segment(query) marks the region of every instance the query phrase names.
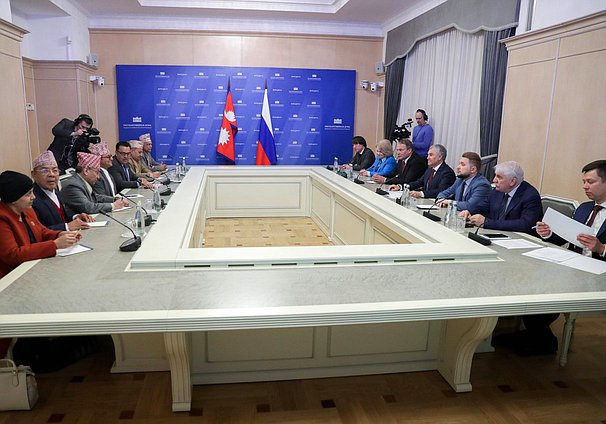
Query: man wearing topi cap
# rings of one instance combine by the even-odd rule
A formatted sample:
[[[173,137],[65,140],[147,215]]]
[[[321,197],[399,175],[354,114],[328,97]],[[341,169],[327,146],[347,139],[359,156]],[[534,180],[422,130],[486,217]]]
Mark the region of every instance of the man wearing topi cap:
[[[124,200],[120,199],[110,202],[103,202],[98,199],[92,187],[99,178],[101,157],[88,153],[78,152],[78,165],[76,168],[76,173],[64,181],[61,191],[65,204],[69,213],[99,213],[100,211],[107,212],[123,208],[129,204]]]
[[[105,141],[100,143],[89,145],[89,152],[100,157],[100,169],[99,178],[93,186],[93,190],[96,194],[98,202],[113,202],[117,197],[118,192],[117,187],[112,175],[107,171],[112,165],[112,156]]]
[[[130,140],[129,143],[131,150],[129,161],[130,167],[137,176],[142,179],[146,178],[150,178],[154,179],[159,177],[162,173],[157,171],[155,172],[152,171],[144,165],[141,159],[143,154],[143,142],[136,140]]]
[[[159,171],[163,172],[167,170],[167,165],[163,163],[156,161],[151,155],[153,143],[152,142],[150,133],[146,133],[141,135],[138,140],[142,142],[143,148],[141,158],[142,165],[152,171]]]
[[[33,208],[37,216],[41,223],[50,229],[57,230],[68,230],[73,231],[89,228],[88,222],[94,221],[94,218],[85,213],[79,214],[74,217],[67,215],[61,196],[57,188],[59,173],[59,168],[52,152],[47,150],[33,160],[33,165],[32,176],[34,180],[33,191],[36,198],[33,202]]]

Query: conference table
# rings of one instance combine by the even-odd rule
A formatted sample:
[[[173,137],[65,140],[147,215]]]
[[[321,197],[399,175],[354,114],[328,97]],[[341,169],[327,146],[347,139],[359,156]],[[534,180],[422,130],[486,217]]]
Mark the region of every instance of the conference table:
[[[471,361],[478,345],[493,332],[498,317],[555,312],[606,311],[606,277],[523,256],[520,250],[510,250],[494,245],[476,252],[470,244],[468,250],[488,257],[484,262],[468,259],[415,261],[394,259],[386,265],[377,261],[359,261],[352,265],[327,264],[307,266],[262,266],[204,267],[188,264],[176,270],[166,266],[137,268],[131,262],[135,254],[118,251],[125,229],[112,221],[108,226],[86,230],[82,242],[94,250],[74,255],[27,262],[0,280],[0,337],[20,337],[109,334],[118,336],[139,335],[135,343],[145,343],[146,336],[159,338],[171,376],[174,412],[190,410],[192,384],[218,381],[256,381],[264,378],[249,369],[242,373],[249,380],[206,380],[204,371],[195,370],[194,360],[200,349],[195,334],[205,334],[203,349],[213,353],[212,337],[218,337],[216,343],[234,347],[232,336],[252,337],[269,343],[264,334],[280,335],[279,331],[294,331],[278,349],[288,349],[288,343],[307,337],[312,345],[328,334],[332,347],[332,357],[323,359],[320,365],[304,365],[299,373],[290,370],[278,372],[273,379],[437,369],[455,391],[471,391]],[[154,258],[169,248],[171,230],[185,224],[174,218],[180,211],[179,202],[194,195],[186,194],[188,179],[208,180],[216,172],[218,181],[231,173],[243,172],[243,178],[301,174],[307,180],[327,181],[343,197],[345,193],[397,215],[401,207],[363,187],[323,169],[284,168],[259,171],[253,167],[220,167],[209,169],[192,167],[181,186],[175,183],[176,193],[144,239],[142,247]],[[382,325],[400,331],[399,325],[413,326],[414,330],[403,339],[404,345],[413,344],[421,326],[426,335],[421,346],[410,350],[411,362],[407,365],[397,352],[390,354],[389,366],[369,363],[372,352],[357,352],[354,358],[367,358],[363,368],[357,368],[353,360],[338,361],[337,346],[345,346],[361,334],[370,334]],[[406,221],[417,223],[426,220],[428,233],[435,231],[445,232],[444,239],[467,244],[468,239],[424,218],[405,212]],[[114,218],[125,221],[133,214],[133,210],[113,213]],[[387,246],[364,246],[364,252],[389,251]],[[421,351],[429,352],[429,357],[419,357]],[[146,198],[151,195],[145,190],[139,190]],[[303,187],[302,194],[311,190]]]

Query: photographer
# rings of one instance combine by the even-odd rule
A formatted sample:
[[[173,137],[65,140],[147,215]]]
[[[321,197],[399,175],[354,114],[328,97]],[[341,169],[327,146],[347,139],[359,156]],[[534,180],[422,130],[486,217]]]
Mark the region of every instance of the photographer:
[[[93,123],[93,119],[88,114],[81,114],[73,121],[66,118],[62,119],[59,123],[54,126],[52,130],[54,137],[53,141],[48,148],[53,154],[59,166],[61,173],[65,173],[65,169],[70,167],[69,160],[69,153],[74,143],[75,139],[85,134],[88,129],[92,127]]]

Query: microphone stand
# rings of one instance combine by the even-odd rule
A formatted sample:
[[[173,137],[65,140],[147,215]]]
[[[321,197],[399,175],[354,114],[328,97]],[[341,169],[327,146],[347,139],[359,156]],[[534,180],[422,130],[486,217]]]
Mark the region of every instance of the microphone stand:
[[[488,238],[478,233],[481,226],[477,226],[476,231],[474,232],[469,232],[467,237],[481,244],[486,246],[491,245],[492,241]]]
[[[140,236],[137,236],[131,228],[125,224],[111,216],[106,212],[100,211],[101,214],[107,217],[116,222],[120,225],[128,229],[133,235],[133,239],[127,240],[120,245],[119,250],[125,252],[132,252],[137,250],[141,245],[142,241]]]
[[[152,217],[146,210],[143,206],[140,206],[143,211],[144,211],[145,215],[144,222],[146,227],[151,225],[152,221],[153,221]],[[133,203],[135,206],[139,206],[138,204],[131,199],[124,195],[120,193],[118,193],[118,195],[129,202]]]
[[[436,198],[434,202],[430,208],[427,211],[423,212],[423,216],[435,222],[437,222],[441,221],[441,218],[438,216],[432,214],[431,211],[437,203],[440,200],[444,200],[440,198]]]

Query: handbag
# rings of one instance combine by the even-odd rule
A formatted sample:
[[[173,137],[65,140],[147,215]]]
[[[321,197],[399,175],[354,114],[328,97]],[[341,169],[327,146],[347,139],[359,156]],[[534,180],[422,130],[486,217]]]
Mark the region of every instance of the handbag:
[[[3,393],[0,397],[0,411],[17,410],[29,410],[34,406],[38,399],[38,393],[36,381],[33,373],[30,367],[21,365],[17,367],[14,361],[7,359],[0,359],[0,393]]]

